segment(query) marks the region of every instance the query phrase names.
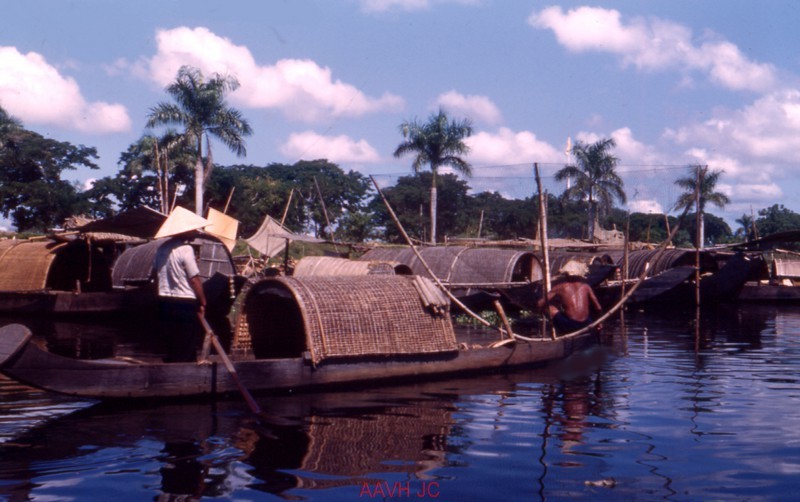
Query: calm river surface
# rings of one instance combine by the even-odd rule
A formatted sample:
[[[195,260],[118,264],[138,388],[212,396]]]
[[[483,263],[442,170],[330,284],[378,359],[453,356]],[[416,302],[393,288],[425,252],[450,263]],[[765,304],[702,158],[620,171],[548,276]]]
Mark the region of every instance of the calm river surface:
[[[788,500],[800,497],[800,306],[743,306],[703,313],[697,324],[694,311],[657,315],[631,311],[606,325],[603,345],[558,367],[347,392],[260,397],[259,404],[272,416],[268,423],[257,423],[240,400],[200,404],[171,404],[121,408],[53,396],[0,379],[0,496],[7,500],[359,500],[564,500],[580,498],[605,500]]]

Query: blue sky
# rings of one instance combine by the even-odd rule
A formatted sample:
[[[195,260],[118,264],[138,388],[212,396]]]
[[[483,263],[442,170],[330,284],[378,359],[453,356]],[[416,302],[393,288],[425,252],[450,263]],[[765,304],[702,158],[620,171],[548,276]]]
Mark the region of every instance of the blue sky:
[[[564,188],[551,177],[566,162],[566,140],[590,142],[612,136],[632,211],[659,212],[669,209],[679,192],[672,182],[686,173],[686,165],[701,164],[726,171],[717,187],[733,200],[725,210],[709,209],[733,225],[736,217],[779,203],[800,213],[797,180],[800,169],[800,49],[796,33],[800,4],[790,0],[619,1],[590,3],[499,0],[182,1],[27,0],[5,2],[0,32],[0,105],[31,129],[53,138],[98,148],[100,171],[73,171],[66,176],[84,183],[117,172],[119,154],[142,135],[149,107],[169,99],[164,90],[182,64],[236,77],[242,86],[228,99],[250,122],[255,133],[247,139],[247,158],[237,158],[218,143],[213,145],[215,162],[262,165],[326,158],[348,170],[374,175],[383,186],[410,172],[411,158],[394,159],[391,154],[402,139],[399,126],[405,119],[425,119],[441,105],[452,117],[472,119],[476,132],[469,140],[474,176],[468,181],[475,191],[495,190],[510,198],[533,194],[532,164],[538,162],[548,189],[558,194]]]

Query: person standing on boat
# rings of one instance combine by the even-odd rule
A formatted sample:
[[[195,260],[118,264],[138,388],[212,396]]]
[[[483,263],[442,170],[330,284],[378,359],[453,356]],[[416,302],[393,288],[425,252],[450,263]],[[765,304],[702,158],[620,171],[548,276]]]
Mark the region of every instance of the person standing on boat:
[[[183,208],[177,207],[170,215],[157,233],[156,238],[168,238],[157,250],[153,265],[158,287],[158,313],[162,334],[166,338],[167,352],[164,362],[196,362],[198,347],[202,339],[203,330],[199,317],[204,316],[207,302],[200,273],[191,240],[198,230],[208,225],[208,221]]]
[[[556,329],[561,334],[571,333],[579,330],[591,324],[594,320],[591,314],[592,309],[601,315],[602,309],[591,287],[584,278],[589,268],[584,264],[570,259],[559,271],[560,277],[555,283],[546,298],[539,299],[537,306],[541,309],[547,307],[547,313]],[[595,329],[600,330],[602,326],[598,324]]]

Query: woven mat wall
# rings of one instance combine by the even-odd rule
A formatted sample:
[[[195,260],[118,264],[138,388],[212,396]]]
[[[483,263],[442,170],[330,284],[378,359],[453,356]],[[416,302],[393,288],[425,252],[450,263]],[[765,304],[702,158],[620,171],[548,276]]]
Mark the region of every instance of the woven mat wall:
[[[415,354],[433,353],[456,350],[456,341],[449,313],[437,314],[424,307],[422,300],[412,281],[412,276],[352,276],[348,277],[308,277],[304,278],[284,277],[265,279],[263,284],[270,287],[280,286],[289,291],[304,319],[306,343],[315,364],[326,358],[348,356]],[[269,295],[249,294],[260,290],[258,283],[249,288],[243,310],[259,308],[258,302],[269,301]],[[246,344],[242,331],[244,324],[237,321],[236,344],[240,346]],[[249,333],[249,337],[266,336],[287,336],[280,333]]]
[[[10,244],[5,240],[0,248],[0,291],[25,291],[40,290],[45,288],[50,267],[57,254],[57,250],[66,244],[59,244],[55,245],[49,241],[14,241]]]

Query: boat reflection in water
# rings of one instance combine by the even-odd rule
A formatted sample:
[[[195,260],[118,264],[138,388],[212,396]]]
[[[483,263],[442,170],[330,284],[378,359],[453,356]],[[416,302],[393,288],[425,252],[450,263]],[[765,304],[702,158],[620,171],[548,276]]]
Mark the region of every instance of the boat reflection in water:
[[[268,414],[266,421],[254,419],[239,400],[130,407],[101,403],[42,424],[6,441],[1,447],[0,495],[18,500],[51,494],[81,499],[102,485],[110,500],[117,489],[121,495],[148,498],[166,494],[202,497],[245,496],[253,490],[289,498],[305,492],[340,490],[348,497],[376,497],[436,495],[446,482],[437,471],[448,466],[447,456],[460,457],[470,445],[462,440],[450,443],[454,428],[472,427],[487,420],[497,420],[495,427],[505,428],[501,407],[473,417],[458,405],[464,400],[503,399],[517,391],[517,386],[543,385],[542,400],[529,403],[553,423],[563,422],[563,444],[580,434],[584,425],[579,412],[600,401],[579,384],[562,385],[555,368],[454,380],[441,380],[418,385],[390,386],[356,391],[262,396],[259,403]]]

